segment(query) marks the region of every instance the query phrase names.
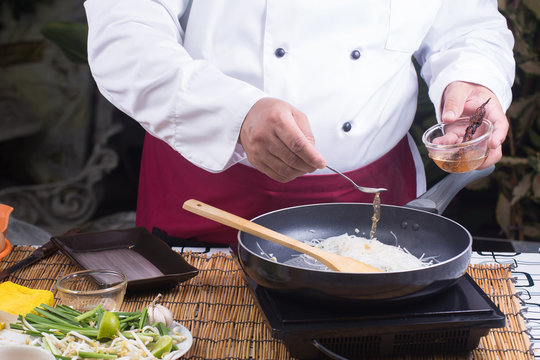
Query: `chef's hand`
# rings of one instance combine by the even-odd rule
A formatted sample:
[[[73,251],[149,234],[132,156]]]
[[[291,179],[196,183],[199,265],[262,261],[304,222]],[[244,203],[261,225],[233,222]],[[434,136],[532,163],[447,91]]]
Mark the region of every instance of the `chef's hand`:
[[[312,172],[317,169],[325,167],[326,162],[322,155],[314,148],[315,141],[306,115],[286,102],[271,98],[263,98],[254,104],[246,116],[241,128],[239,140],[244,149],[251,164],[260,171],[275,180],[284,183],[292,180],[304,174]]]
[[[482,165],[480,169],[486,168],[498,162],[502,156],[502,144],[506,137],[509,127],[509,123],[500,103],[495,94],[485,87],[477,84],[465,82],[457,81],[448,85],[443,93],[442,102],[442,114],[441,118],[443,122],[451,122],[462,116],[469,116],[473,114],[478,107],[491,98],[486,107],[486,113],[485,118],[490,120],[494,126],[490,141],[488,145],[490,149],[487,159]]]

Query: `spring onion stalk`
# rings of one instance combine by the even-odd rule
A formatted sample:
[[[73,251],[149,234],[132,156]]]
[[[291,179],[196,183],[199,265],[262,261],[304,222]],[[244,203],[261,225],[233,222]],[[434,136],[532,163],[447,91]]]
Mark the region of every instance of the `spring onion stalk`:
[[[143,311],[142,312],[138,326],[139,328],[143,328],[146,323],[148,316],[148,308],[145,307]]]
[[[134,320],[138,320],[137,321],[141,318],[141,314],[137,312],[135,315],[128,316],[124,316],[117,314],[119,313],[115,313],[118,317],[119,315],[120,323],[129,323]]]
[[[61,360],[72,360],[72,357],[68,357],[59,355],[54,355],[55,358]]]
[[[80,325],[76,322],[71,320],[69,320],[62,316],[58,316],[56,312],[51,312],[44,310],[40,308],[35,308],[34,310],[40,315],[49,319],[57,323],[62,324],[69,326],[78,326]]]
[[[143,333],[135,333],[132,331],[121,332],[128,339],[135,339],[133,340],[139,339],[144,342],[151,342],[155,340],[155,338],[159,338],[159,334],[155,334],[147,333],[149,334]]]
[[[135,311],[131,312],[121,311],[116,311],[114,312],[117,316],[122,317],[127,317],[136,315],[140,316],[142,313],[142,311]]]
[[[130,324],[124,323],[120,323],[120,329],[119,327],[120,332],[126,331],[128,329],[129,325]]]
[[[73,313],[64,308],[59,307],[57,308],[52,307],[42,303],[41,308],[37,308],[36,311],[46,311],[59,317],[72,324],[76,325],[79,323],[75,321],[73,319]],[[77,314],[79,314],[78,311]]]
[[[57,309],[70,314],[76,317],[82,314],[81,312],[66,305],[57,305],[56,308]]]
[[[75,317],[75,321],[80,322],[88,318],[93,317],[99,312],[104,310],[101,305],[102,304],[100,304],[96,306],[96,307],[89,311],[79,315],[80,316]]]
[[[119,357],[115,354],[107,354],[91,352],[78,351],[78,356],[82,358],[95,359],[116,359]]]
[[[165,324],[161,322],[160,322],[156,324],[157,329],[158,328],[160,335],[167,335],[169,334],[169,330]]]

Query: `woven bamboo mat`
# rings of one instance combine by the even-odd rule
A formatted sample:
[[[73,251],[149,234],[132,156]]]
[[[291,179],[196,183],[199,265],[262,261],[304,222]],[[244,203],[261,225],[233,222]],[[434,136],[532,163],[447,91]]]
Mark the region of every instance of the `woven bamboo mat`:
[[[263,317],[256,305],[237,265],[230,255],[219,253],[208,257],[202,254],[184,253],[184,258],[201,271],[198,276],[167,291],[162,293],[161,303],[170,308],[178,321],[190,330],[194,338],[193,346],[184,357],[187,359],[292,359],[287,349],[280,341],[273,339],[269,330],[264,323]],[[510,269],[498,266],[470,266],[468,272],[506,316],[506,328],[492,329],[488,335],[482,338],[477,349],[467,354],[455,355],[438,355],[418,357],[410,357],[409,359],[457,360],[466,359],[533,359],[529,337]],[[60,275],[79,270],[68,258],[59,253],[13,274],[8,280],[31,288],[50,289],[56,294],[54,286],[56,280]],[[157,293],[149,292],[127,296],[121,309],[128,311],[135,310],[147,305],[154,299]],[[31,247],[18,246],[0,264],[0,268],[4,269],[29,255],[35,249]]]

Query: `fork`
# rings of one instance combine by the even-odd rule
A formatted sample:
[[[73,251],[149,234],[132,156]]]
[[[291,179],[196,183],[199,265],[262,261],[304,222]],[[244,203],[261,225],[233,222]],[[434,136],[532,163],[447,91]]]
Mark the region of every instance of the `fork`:
[[[345,175],[341,172],[327,165],[326,167],[330,170],[343,177],[353,184],[354,185],[356,189],[365,193],[370,193],[370,194],[382,192],[388,190],[385,188],[375,188],[365,187],[357,185],[354,181]]]

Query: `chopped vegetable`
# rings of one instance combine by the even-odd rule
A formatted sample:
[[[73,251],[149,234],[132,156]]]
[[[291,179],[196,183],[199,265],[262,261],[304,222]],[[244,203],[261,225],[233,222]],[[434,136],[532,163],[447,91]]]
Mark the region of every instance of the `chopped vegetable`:
[[[170,330],[162,321],[152,325],[147,325],[148,317],[148,310],[129,312],[110,312],[98,306],[88,312],[82,313],[64,305],[53,307],[43,304],[33,310],[38,314],[29,313],[19,316],[16,322],[10,325],[11,329],[19,330],[34,337],[33,345],[38,345],[50,352],[58,359],[80,360],[85,359],[115,359],[119,360],[138,359],[160,359],[176,349],[178,344],[187,338]]]

